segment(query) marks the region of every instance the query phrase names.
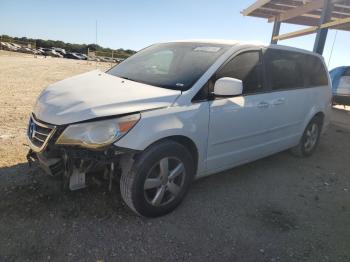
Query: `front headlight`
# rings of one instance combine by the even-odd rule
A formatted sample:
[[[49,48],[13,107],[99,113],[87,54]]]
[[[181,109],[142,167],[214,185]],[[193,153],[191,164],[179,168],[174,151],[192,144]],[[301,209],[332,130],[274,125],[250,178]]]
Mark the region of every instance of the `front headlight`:
[[[79,124],[73,124],[67,127],[64,131],[59,137],[56,144],[65,145],[78,145],[84,147],[97,149],[102,148],[118,140],[125,134],[137,123],[140,118],[140,114],[135,114],[119,118],[104,120],[92,122],[88,122]]]

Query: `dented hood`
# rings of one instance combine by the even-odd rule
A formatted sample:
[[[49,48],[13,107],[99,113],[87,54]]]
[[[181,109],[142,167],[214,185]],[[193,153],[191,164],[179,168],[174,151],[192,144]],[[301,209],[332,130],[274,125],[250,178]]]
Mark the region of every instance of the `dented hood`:
[[[72,123],[100,117],[130,113],[171,106],[181,93],[180,91],[161,88],[127,80],[95,70],[90,72],[75,76],[53,84],[49,86],[42,92],[37,101],[34,108],[34,113],[36,118],[45,122],[56,125],[60,125]]]

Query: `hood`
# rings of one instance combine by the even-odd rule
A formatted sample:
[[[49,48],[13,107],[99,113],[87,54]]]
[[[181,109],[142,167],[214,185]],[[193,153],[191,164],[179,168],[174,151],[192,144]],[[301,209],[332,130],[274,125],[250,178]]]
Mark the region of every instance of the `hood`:
[[[120,78],[96,70],[60,81],[49,86],[42,92],[37,101],[33,111],[37,119],[56,125],[60,125],[72,123],[100,117],[130,113],[171,106],[181,93],[180,91],[161,88]]]

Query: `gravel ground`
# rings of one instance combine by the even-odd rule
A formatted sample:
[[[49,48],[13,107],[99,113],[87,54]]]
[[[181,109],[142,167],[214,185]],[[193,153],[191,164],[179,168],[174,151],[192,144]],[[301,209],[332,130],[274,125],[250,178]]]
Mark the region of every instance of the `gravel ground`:
[[[350,179],[349,175],[350,135],[350,113],[335,109],[333,113],[337,120],[323,137],[318,149],[312,157],[304,159],[296,158],[285,152],[196,181],[181,206],[172,213],[161,218],[147,219],[136,216],[122,202],[117,183],[110,194],[104,185],[98,185],[76,192],[62,193],[56,180],[43,174],[37,167],[29,168],[24,160],[25,149],[23,135],[27,115],[39,91],[47,84],[73,74],[93,69],[94,65],[60,59],[55,63],[24,57],[8,57],[0,55],[0,214],[0,261],[244,261],[258,262],[263,261],[350,261]],[[17,72],[28,66],[32,72],[21,80],[17,79]],[[25,104],[19,99],[25,91]],[[48,70],[42,74],[38,73],[43,69]],[[33,88],[33,94],[27,88]]]

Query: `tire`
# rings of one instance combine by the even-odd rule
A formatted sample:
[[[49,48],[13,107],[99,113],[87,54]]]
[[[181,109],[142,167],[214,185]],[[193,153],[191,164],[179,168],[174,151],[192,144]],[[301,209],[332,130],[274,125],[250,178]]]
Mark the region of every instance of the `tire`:
[[[185,196],[193,179],[195,172],[195,168],[193,158],[189,151],[182,145],[171,140],[162,140],[164,141],[152,145],[139,155],[137,155],[133,164],[129,172],[123,172],[121,177],[120,186],[122,198],[129,207],[135,212],[140,215],[148,217],[155,217],[164,215],[174,210],[181,202]]]
[[[304,131],[303,135],[298,145],[292,148],[291,151],[292,154],[298,157],[308,157],[312,155],[316,149],[319,143],[321,131],[322,129],[322,118],[319,116],[315,116],[308,124]]]

